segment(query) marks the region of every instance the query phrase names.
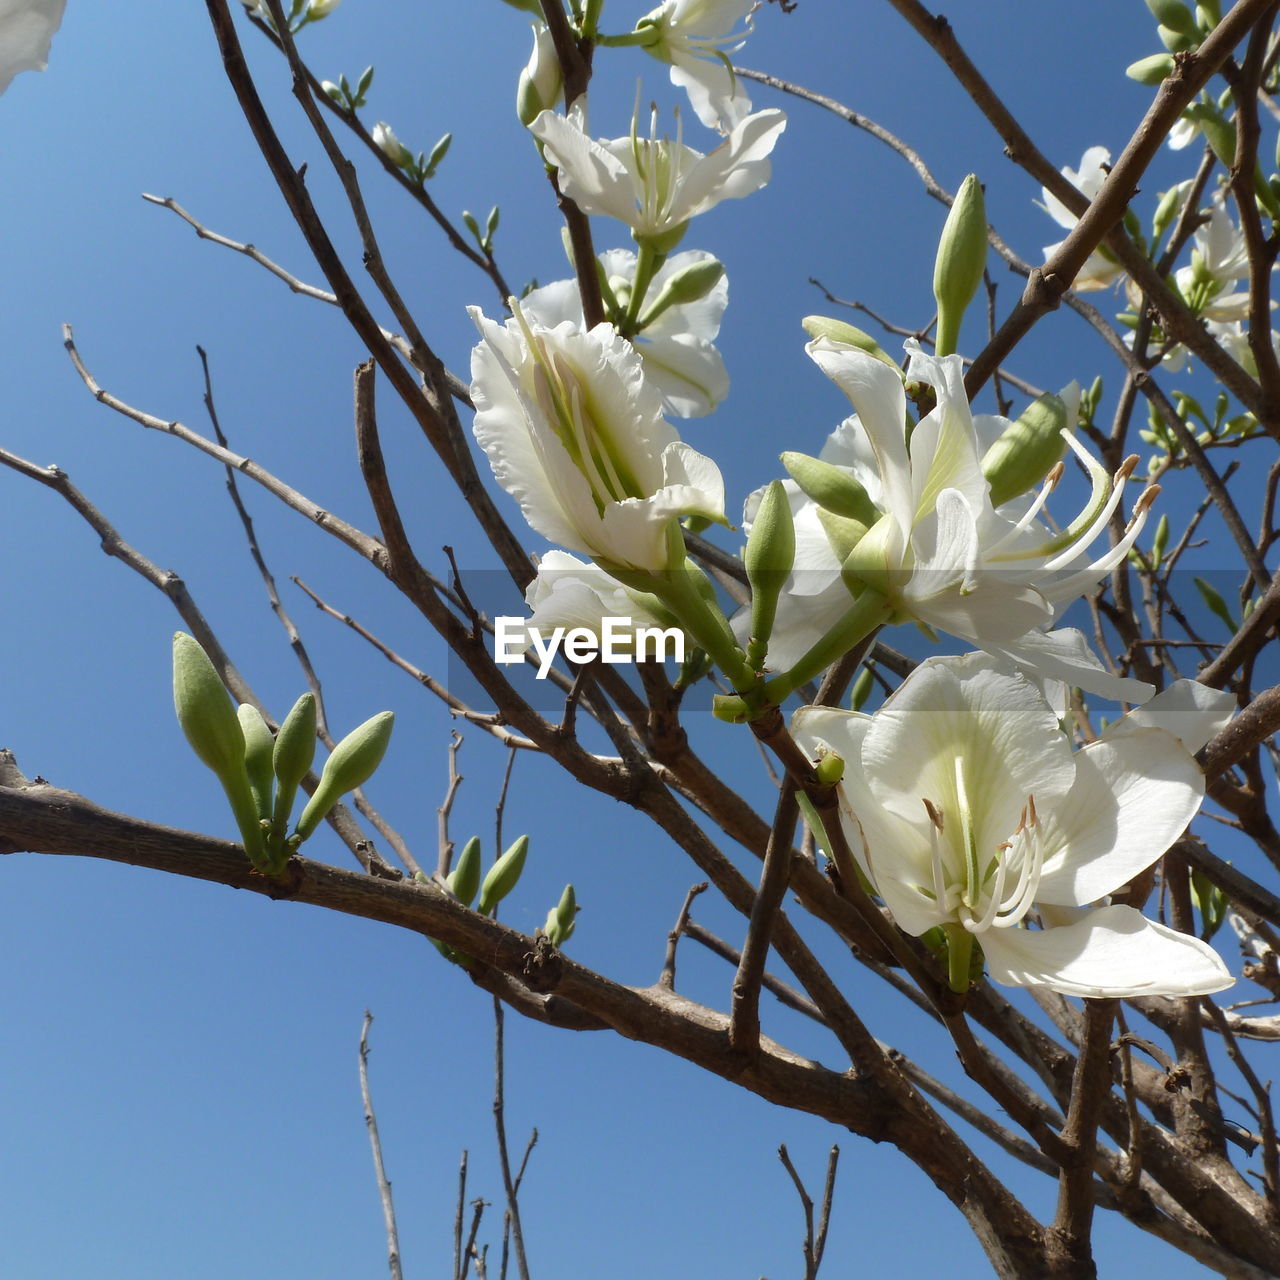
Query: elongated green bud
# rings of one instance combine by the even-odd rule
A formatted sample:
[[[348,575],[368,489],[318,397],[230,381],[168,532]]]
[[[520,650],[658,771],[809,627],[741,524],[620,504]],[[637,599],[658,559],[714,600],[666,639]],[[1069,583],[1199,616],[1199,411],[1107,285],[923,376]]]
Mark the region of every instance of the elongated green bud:
[[[1234,165],[1236,146],[1236,131],[1234,123],[1226,119],[1213,107],[1206,103],[1194,103],[1185,110],[1184,115],[1197,123],[1219,161],[1229,169]]]
[[[220,679],[205,651],[192,636],[178,631],[173,639],[173,676],[175,708],[179,722],[189,743],[199,759],[220,777],[243,771],[245,747],[243,730]]]
[[[1179,213],[1188,193],[1184,184],[1179,183],[1172,187],[1161,196],[1152,220],[1152,233],[1154,241],[1158,242]]]
[[[1145,0],[1148,8],[1160,24],[1173,30],[1188,35],[1198,37],[1200,33],[1191,10],[1179,0]]]
[[[480,884],[481,847],[479,838],[473,836],[464,846],[453,869],[446,878],[446,883],[453,894],[463,905],[470,906],[474,899]]]
[[[853,325],[833,318],[812,315],[802,319],[802,326],[807,334],[814,339],[825,337],[832,341],[855,347],[875,357],[900,372],[898,363],[889,356],[871,335]]]
[[[1061,431],[1069,425],[1069,412],[1063,399],[1056,394],[1046,393],[1033,401],[988,449],[982,460],[983,471],[991,486],[991,502],[998,507],[1037,486],[1064,454],[1067,445]]]
[[[1159,568],[1163,560],[1170,533],[1170,526],[1167,514],[1162,513],[1157,526],[1153,539],[1151,558],[1153,568]]]
[[[871,500],[862,484],[845,469],[811,456],[789,450],[781,455],[783,466],[802,491],[822,508],[837,515],[858,521],[868,527],[879,519],[881,513]]]
[[[1175,65],[1173,56],[1167,52],[1147,56],[1132,63],[1125,69],[1125,75],[1139,83],[1152,86],[1160,84],[1172,71]]]
[[[273,755],[273,770],[281,787],[295,790],[310,770],[315,752],[317,715],[314,695],[309,692],[301,695],[281,725],[275,740]]]
[[[214,667],[200,644],[190,635],[178,631],[173,640],[173,677],[175,710],[184,733],[197,756],[218,778],[231,806],[246,854],[256,868],[267,870],[267,858],[260,818],[246,769],[244,732]]]
[[[1172,54],[1192,51],[1198,46],[1200,39],[1198,30],[1193,34],[1188,34],[1171,28],[1162,24],[1157,27],[1157,33],[1165,48]]]
[[[274,739],[262,716],[252,704],[241,704],[237,711],[245,742],[244,759],[249,782],[254,798],[259,816],[264,819],[270,818],[272,809],[273,775],[272,764]]]
[[[774,623],[779,595],[794,563],[795,551],[795,530],[788,496],[781,481],[775,479],[766,489],[754,519],[744,552],[744,563],[752,595],[751,601],[752,617],[748,661],[756,666],[763,662]]]
[[[650,325],[671,307],[696,302],[707,296],[724,275],[723,263],[713,258],[707,258],[690,264],[673,274],[665,283],[640,320],[639,327],[641,331]]]
[[[1227,628],[1232,635],[1239,630],[1239,624],[1232,615],[1230,610],[1222,596],[1217,589],[1204,579],[1199,577],[1194,577],[1193,582],[1207,607]]]
[[[864,665],[853,684],[850,697],[850,706],[854,712],[860,711],[867,701],[874,685],[874,679],[872,669]]]
[[[516,887],[524,867],[529,845],[528,835],[521,835],[494,864],[484,878],[476,908],[482,914],[488,914]]]
[[[334,749],[325,764],[319,784],[305,807],[295,830],[295,834],[301,841],[309,838],[329,811],[344,794],[361,786],[374,772],[384,756],[393,729],[394,713],[387,711],[372,717],[347,735]]]
[[[574,932],[576,915],[578,910],[573,884],[567,884],[558,905],[549,911],[543,931],[550,942],[558,947],[568,940]]]
[[[936,257],[933,286],[938,312],[935,354],[945,356],[955,352],[963,316],[981,283],[987,259],[987,226],[982,188],[975,175],[970,174],[964,180],[955,198],[943,228]]]

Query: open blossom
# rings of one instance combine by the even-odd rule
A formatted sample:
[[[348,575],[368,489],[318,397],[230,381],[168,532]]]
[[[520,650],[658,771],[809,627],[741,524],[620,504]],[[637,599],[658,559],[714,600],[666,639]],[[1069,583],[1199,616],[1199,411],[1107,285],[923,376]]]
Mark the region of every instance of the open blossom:
[[[592,140],[575,120],[547,111],[538,116],[529,128],[544,145],[547,160],[558,168],[561,188],[587,214],[611,216],[631,227],[635,238],[666,242],[664,248],[673,247],[688,220],[728,198],[742,198],[762,188],[770,178],[769,156],[787,122],[783,112],[773,109],[747,116],[732,129],[722,144],[707,156],[683,144],[679,136],[674,140],[657,136],[657,112],[653,112],[649,138],[639,138],[635,119],[629,136],[612,140]]]
[[[606,563],[630,569],[662,570],[685,560],[677,518],[690,513],[723,523],[723,481],[714,463],[679,440],[677,432],[662,417],[659,393],[646,380],[636,350],[605,323],[585,332],[570,322],[548,328],[524,318],[515,302],[516,315],[503,326],[470,309],[482,337],[472,354],[472,395],[476,409],[474,432],[503,488],[516,498],[530,527],[551,541]]]
[[[0,5],[0,93],[7,89],[13,78],[22,71],[45,69],[53,35],[59,28],[65,8],[65,0],[8,0]]]
[[[738,50],[752,30],[751,16],[757,0],[667,0],[637,22],[637,31],[648,29],[653,41],[642,46],[654,57],[671,64],[671,83],[686,90],[695,113],[704,125],[726,134],[750,112],[751,102],[728,64],[727,54]]]
[[[1062,469],[1053,469],[1037,497],[994,508],[982,463],[986,443],[978,433],[996,434],[1006,423],[1001,419],[972,416],[964,389],[960,356],[930,357],[909,341],[908,379],[933,386],[937,406],[906,437],[906,393],[898,370],[856,348],[820,337],[808,345],[807,352],[847,395],[856,411],[830,438],[822,457],[858,479],[880,516],[855,543],[846,546],[836,522],[796,490],[792,501],[797,545],[795,568],[781,596],[768,659],[775,671],[792,666],[851,606],[851,592],[861,584],[882,594],[895,613],[962,638],[1005,660],[1112,698],[1141,702],[1150,686],[1109,676],[1070,631],[1046,632],[1066,605],[1096,584],[1126,554],[1144,523],[1149,497],[1140,498],[1125,537],[1092,560],[1089,548],[1106,531],[1132,464],[1112,477],[1067,434],[1067,440],[1090,473],[1093,484],[1089,504],[1060,533],[1036,520]]]
[[[1085,150],[1078,172],[1068,167],[1062,167],[1061,174],[1091,201],[1096,197],[1107,175],[1110,153],[1100,145]],[[1103,289],[1112,284],[1124,274],[1123,268],[1101,247],[1091,253],[1073,281],[1072,288],[1079,292]],[[1058,225],[1068,230],[1073,229],[1078,221],[1077,217],[1046,188],[1042,188],[1043,206]],[[1060,247],[1062,241],[1044,247],[1043,253],[1047,261]]]
[[[665,410],[679,417],[703,416],[711,412],[728,394],[729,378],[722,359],[714,343],[728,299],[727,280],[723,275],[704,297],[692,302],[674,304],[632,339],[643,364],[645,376],[660,392]],[[520,303],[525,315],[548,329],[566,321],[583,324],[581,300],[576,280],[557,281],[530,292]],[[637,255],[625,250],[610,250],[598,256],[605,276],[616,296],[629,295],[636,272]],[[656,298],[670,279],[696,263],[713,261],[712,255],[692,249],[670,256],[653,278],[648,295]]]
[[[1222,990],[1234,979],[1209,945],[1150,921],[1130,906],[1098,905],[1159,858],[1183,831],[1203,800],[1204,778],[1192,755],[1231,715],[1233,696],[1182,680],[1074,754],[1053,707],[1026,677],[1003,671],[984,653],[925,661],[874,716],[807,706],[794,716],[793,733],[813,758],[833,751],[847,762],[838,796],[843,832],[862,869],[902,930],[917,937],[941,925],[952,949],[979,942],[991,977],[1002,984],[1045,987],[1075,996],[1200,995]]]

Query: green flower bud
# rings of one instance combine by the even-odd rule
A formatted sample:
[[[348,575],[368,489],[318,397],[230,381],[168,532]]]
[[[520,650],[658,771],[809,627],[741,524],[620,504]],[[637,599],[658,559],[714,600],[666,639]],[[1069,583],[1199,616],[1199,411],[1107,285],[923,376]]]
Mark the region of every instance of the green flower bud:
[[[1162,194],[1153,217],[1152,232],[1154,241],[1158,242],[1179,213],[1187,194],[1186,188],[1181,182]]]
[[[470,906],[474,899],[480,884],[481,847],[479,837],[472,837],[466,843],[453,869],[446,878],[446,883],[453,894],[463,905]]]
[[[524,867],[530,840],[527,835],[521,835],[494,864],[484,878],[476,908],[482,914],[488,914],[516,887]]]
[[[1196,5],[1195,14],[1197,25],[1202,32],[1207,34],[1213,30],[1221,20],[1221,12],[1219,0],[1201,0]]]
[[[1167,545],[1170,531],[1170,527],[1167,514],[1162,513],[1153,538],[1151,561],[1153,567],[1158,569],[1162,562]]]
[[[548,940],[558,948],[572,936],[575,926],[575,920],[578,909],[572,884],[567,884],[558,905],[549,911],[543,931]]]
[[[319,784],[306,805],[294,833],[302,840],[308,839],[342,795],[359,787],[373,774],[384,756],[393,729],[394,713],[387,711],[372,717],[347,735],[334,749],[325,764]]]
[[[850,697],[851,710],[858,712],[865,705],[874,685],[874,680],[872,670],[864,664],[853,684]]]
[[[384,122],[377,122],[371,132],[374,143],[393,165],[403,170],[411,168],[414,162],[412,153],[400,141],[388,124]]]
[[[782,464],[799,488],[821,508],[836,515],[857,521],[868,527],[880,518],[880,513],[859,481],[846,470],[817,458],[788,450],[781,455]]]
[[[845,760],[836,753],[832,752],[821,757],[815,767],[815,774],[819,782],[825,785],[834,785],[842,780],[845,770]]]
[[[1225,119],[1216,109],[1203,102],[1191,104],[1183,114],[1197,123],[1219,161],[1229,169],[1234,165],[1236,146],[1236,132],[1234,123]]]
[[[1127,77],[1146,85],[1158,85],[1172,72],[1174,65],[1174,58],[1168,53],[1150,55],[1134,62],[1127,67],[1125,73]]]
[[[836,515],[820,507],[816,513],[834,553],[842,562],[847,559],[870,526],[862,521]],[[880,518],[878,512],[870,524],[875,525]]]
[[[795,560],[795,532],[789,500],[782,482],[775,479],[766,489],[754,519],[744,552],[744,562],[751,591],[752,623],[748,661],[755,665],[763,662],[775,619],[778,597]]]
[[[272,766],[277,782],[268,847],[273,858],[282,867],[288,856],[284,846],[284,837],[299,786],[310,770],[315,753],[317,718],[315,696],[308,692],[299,698],[279,728],[274,744]]]
[[[1037,486],[1065,453],[1066,443],[1062,433],[1069,423],[1068,409],[1062,398],[1054,393],[1046,393],[1031,403],[988,449],[982,460],[983,471],[991,486],[991,502],[998,507]]]
[[[1160,24],[1157,28],[1157,34],[1167,50],[1172,54],[1194,50],[1198,45],[1200,37],[1197,29],[1192,35],[1184,33]]]
[[[873,356],[900,372],[898,363],[890,357],[870,335],[855,326],[836,319],[812,315],[802,320],[802,326],[807,334],[814,339],[825,337],[832,341],[855,347]]]
[[[267,819],[271,816],[273,781],[272,762],[274,742],[271,732],[259,711],[250,704],[242,704],[238,707],[237,714],[245,740],[244,759],[249,782],[260,818]]]
[[[245,747],[243,730],[222,683],[204,650],[192,636],[178,631],[173,639],[173,679],[175,708],[179,722],[193,750],[202,762],[219,776],[243,771]]]
[[[939,243],[934,272],[933,288],[938,310],[935,352],[940,356],[954,354],[964,313],[981,283],[987,259],[987,226],[982,188],[975,175],[971,174],[964,179],[948,214]]]
[[[640,331],[649,326],[671,307],[698,301],[707,296],[724,275],[723,264],[713,257],[692,263],[675,273],[666,282],[641,319],[639,325]]]
[[[246,854],[256,868],[266,870],[267,858],[258,809],[249,782],[245,761],[245,739],[240,719],[232,707],[221,681],[203,648],[192,636],[178,631],[173,640],[173,679],[175,710],[182,729],[196,755],[218,778],[230,803]]]
[[[1160,24],[1177,32],[1192,36],[1198,36],[1199,32],[1193,15],[1189,8],[1179,0],[1146,0],[1147,7]]]
[[[1230,633],[1234,635],[1239,629],[1239,624],[1232,615],[1230,610],[1222,596],[1211,584],[1201,577],[1194,577],[1193,582],[1207,607],[1227,628]]]

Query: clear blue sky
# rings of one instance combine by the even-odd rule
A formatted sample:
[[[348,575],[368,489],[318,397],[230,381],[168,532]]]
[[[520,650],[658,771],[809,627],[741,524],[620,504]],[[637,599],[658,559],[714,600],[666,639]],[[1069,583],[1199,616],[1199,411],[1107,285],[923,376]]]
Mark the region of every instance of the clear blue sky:
[[[0,1274],[18,1280],[269,1277],[329,1280],[384,1274],[382,1232],[355,1078],[361,1012],[374,1010],[374,1084],[409,1276],[444,1274],[459,1150],[472,1149],[471,1195],[500,1196],[492,1148],[489,1001],[418,938],[368,923],[105,863],[22,856],[0,862],[0,1134]],[[21,75],[0,103],[2,444],[42,464],[59,463],[144,554],[181,573],[250,680],[280,715],[302,688],[223,493],[220,467],[95,405],[64,358],[58,324],[73,322],[82,354],[104,386],[147,410],[204,429],[197,342],[209,351],[223,424],[236,446],[349,520],[372,527],[355,469],[350,425],[351,371],[363,354],[335,310],[295,297],[249,262],[206,244],[139,193],[170,194],[213,229],[255,244],[305,278],[319,281],[229,94],[202,5],[133,0],[124,8],[72,0],[46,75]],[[985,1265],[961,1218],[896,1154],[773,1107],[644,1046],[529,1026],[509,1019],[508,1126],[515,1142],[540,1129],[522,1204],[536,1276],[784,1278],[799,1273],[800,1209],[773,1152],[782,1141],[814,1185],[833,1139],[844,1151],[825,1275],[983,1274]],[[716,251],[728,266],[732,295],[722,345],[735,386],[725,408],[684,435],[723,464],[733,510],[789,447],[814,452],[846,408],[803,355],[799,317],[823,308],[808,275],[909,325],[928,319],[933,246],[942,216],[900,160],[831,117],[792,101],[770,188],[702,219],[687,244]],[[55,495],[0,472],[5,624],[0,629],[0,738],[26,769],[124,812],[209,833],[232,833],[216,785],[183,745],[170,708],[168,647],[177,619],[162,596],[97,551],[93,535]],[[320,76],[378,67],[367,120],[387,119],[415,151],[451,130],[455,143],[432,190],[447,211],[503,205],[498,257],[512,282],[565,275],[549,190],[510,106],[529,40],[524,17],[496,0],[436,5],[349,0],[303,41]],[[887,6],[801,3],[791,16],[768,4],[742,60],[834,95],[916,144],[949,188],[974,169],[988,186],[988,213],[1024,257],[1060,237],[971,105]],[[296,573],[423,666],[443,664],[443,646],[350,555],[257,492],[249,495],[264,547],[316,661],[339,729],[394,706],[398,735],[374,796],[428,862],[444,783],[449,722],[436,704],[307,604],[286,579]],[[531,932],[571,878],[584,906],[572,953],[626,982],[651,982],[692,870],[635,815],[565,788],[548,766],[517,761],[506,831],[532,833],[529,871],[505,918]],[[1149,99],[1121,70],[1155,45],[1146,7],[1098,0],[978,1],[954,8],[956,29],[1050,157],[1072,166],[1096,142],[1118,151]],[[370,175],[370,200],[388,258],[438,350],[464,376],[473,333],[463,306],[496,307],[491,285],[449,251],[408,200]],[[383,434],[423,548],[449,541],[483,569],[412,425],[384,396]],[[1070,315],[1042,326],[1017,366],[1049,388],[1099,371],[1102,350]],[[246,26],[268,103],[350,248],[331,179],[290,98],[284,69]],[[596,130],[623,133],[639,73],[648,95],[676,101],[660,66],[629,53],[600,54],[600,70],[618,77],[592,97]],[[468,732],[453,834],[491,837],[499,752]],[[1103,1275],[1137,1264],[1191,1277],[1200,1269],[1103,1213],[1098,1222]],[[875,1031],[910,1051],[931,1043],[918,1016],[870,990],[865,1003]],[[732,974],[686,944],[680,982],[690,994],[723,1003]],[[700,726],[725,766],[758,786],[752,749],[725,726]],[[815,1055],[832,1052],[810,1029],[771,1009],[776,1035]],[[605,28],[624,29],[643,8],[609,0]],[[325,832],[307,850],[346,865],[347,853]],[[742,924],[708,906],[699,915],[736,940]],[[867,979],[849,964],[841,971],[861,1004]],[[1041,1180],[1031,1204],[1047,1213],[1053,1190]],[[605,225],[598,246],[624,243]]]

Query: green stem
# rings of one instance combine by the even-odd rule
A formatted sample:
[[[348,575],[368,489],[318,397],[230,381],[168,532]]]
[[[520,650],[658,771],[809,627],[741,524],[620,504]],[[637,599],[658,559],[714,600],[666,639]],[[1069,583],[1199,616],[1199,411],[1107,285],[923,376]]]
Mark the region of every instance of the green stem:
[[[767,680],[764,687],[768,700],[778,705],[797,688],[815,677],[848,652],[874,630],[885,623],[893,612],[883,595],[867,588],[857,598],[848,612],[790,670]]]
[[[961,994],[967,991],[970,985],[970,972],[973,944],[973,935],[961,925],[953,922],[947,922],[943,926],[947,939],[948,984],[954,992]]]
[[[757,675],[748,664],[723,614],[703,597],[691,575],[701,571],[690,566],[651,574],[647,589],[667,607],[700,647],[709,653],[736,690],[747,690],[757,683]]]
[[[645,240],[637,243],[637,263],[627,310],[620,330],[621,336],[630,338],[640,331],[638,319],[644,298],[655,275],[664,263],[666,255],[658,252]]]

